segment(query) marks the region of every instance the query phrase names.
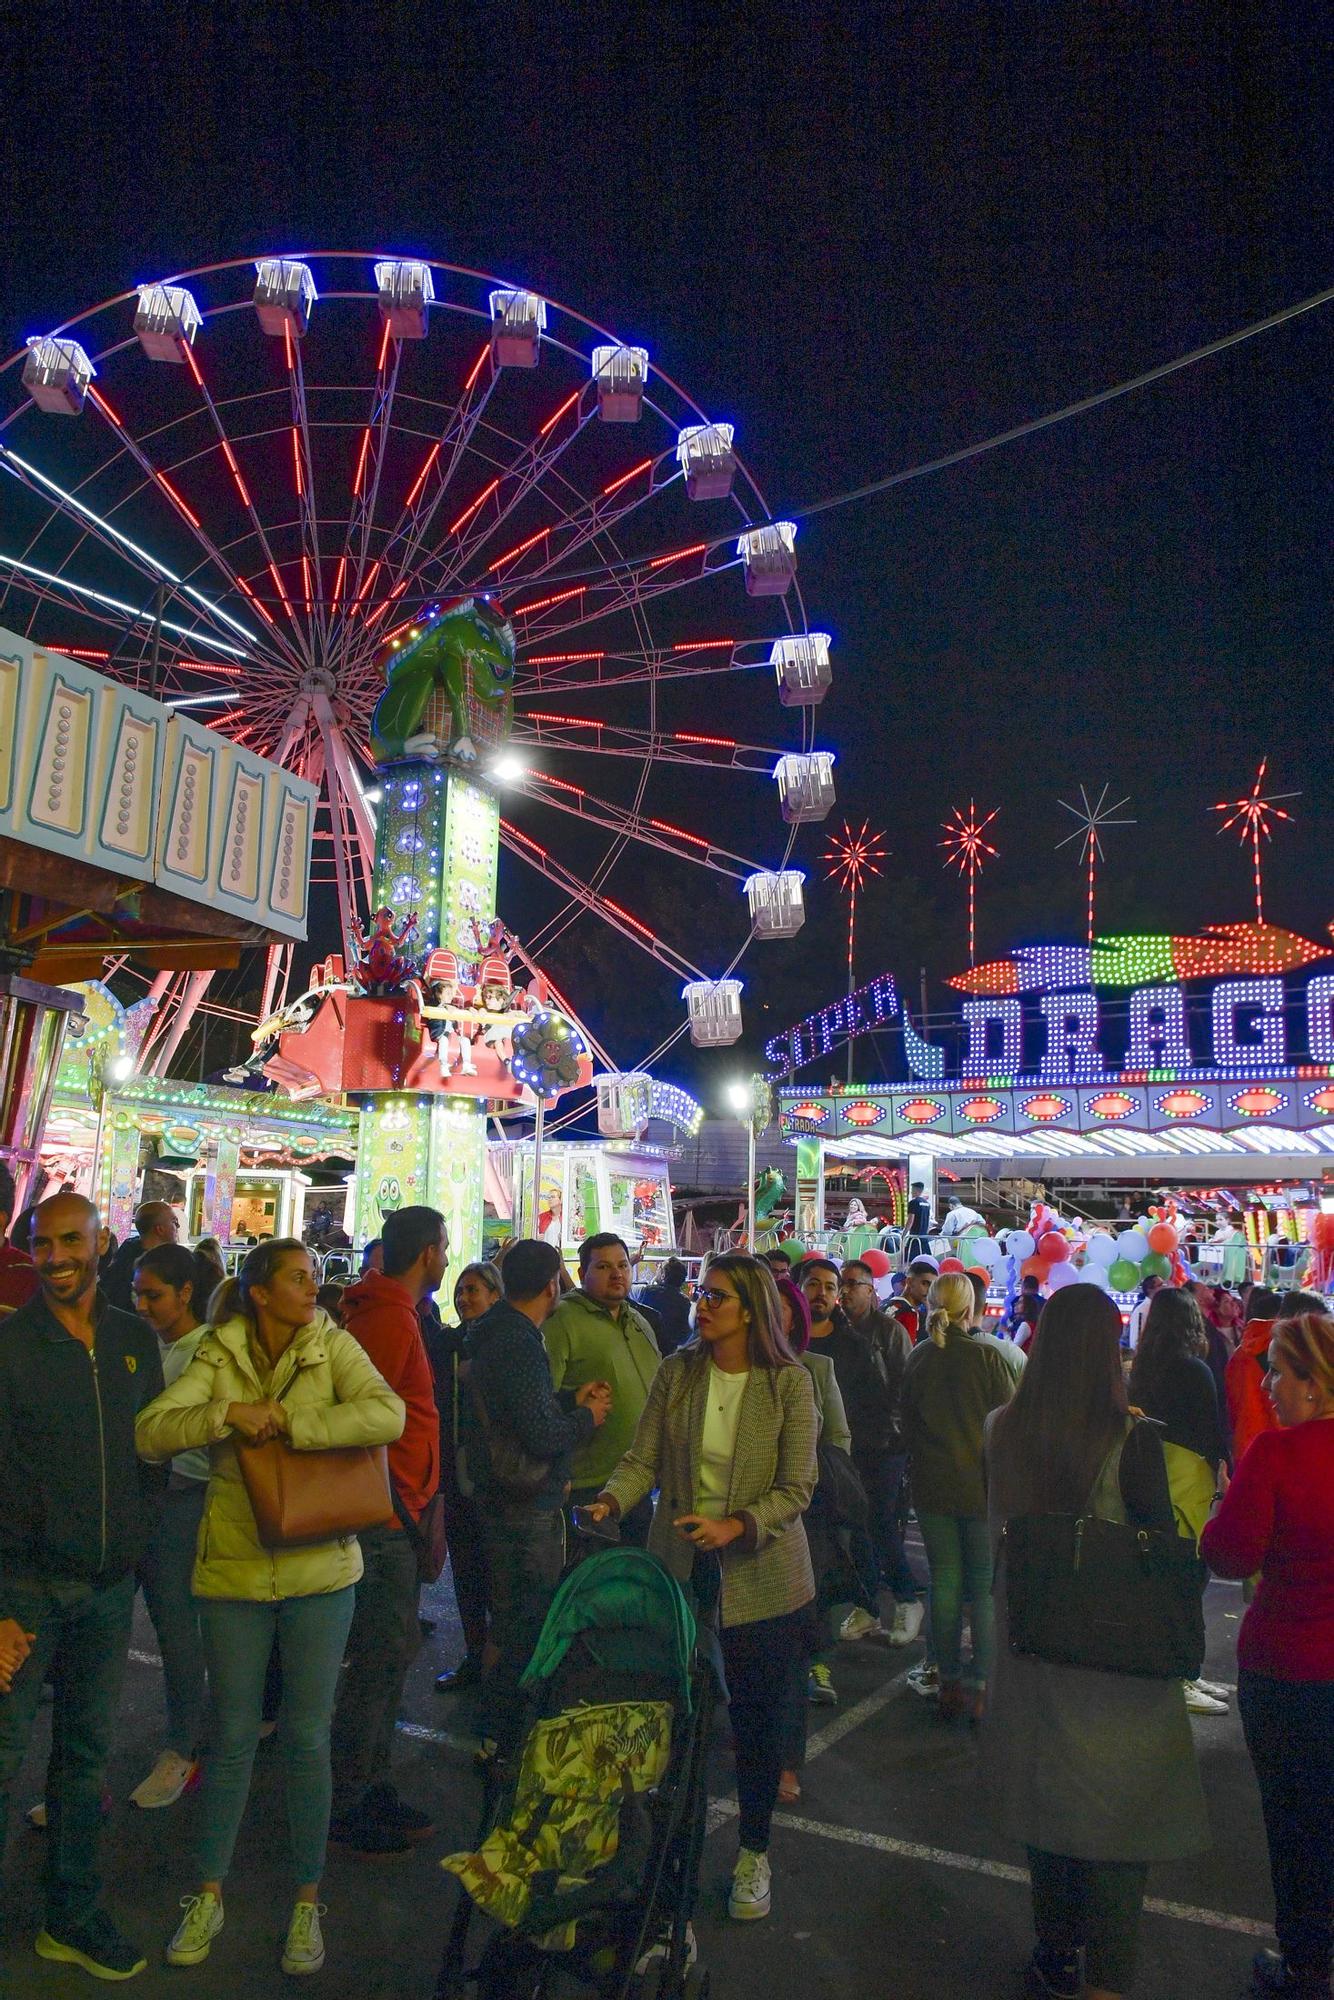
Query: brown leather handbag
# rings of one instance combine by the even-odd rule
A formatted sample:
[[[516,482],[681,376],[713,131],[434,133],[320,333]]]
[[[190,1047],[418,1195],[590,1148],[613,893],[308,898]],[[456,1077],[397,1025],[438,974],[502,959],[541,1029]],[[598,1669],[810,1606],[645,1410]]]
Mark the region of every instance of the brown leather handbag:
[[[262,1546],[273,1549],[325,1543],[391,1522],[394,1518],[385,1447],[350,1446],[297,1451],[282,1436],[259,1444],[236,1438],[238,1461]]]

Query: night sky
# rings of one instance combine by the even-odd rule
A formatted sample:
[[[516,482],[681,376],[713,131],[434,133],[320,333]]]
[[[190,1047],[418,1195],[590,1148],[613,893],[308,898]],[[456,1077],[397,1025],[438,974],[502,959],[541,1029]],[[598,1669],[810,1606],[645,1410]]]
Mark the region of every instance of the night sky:
[[[133,282],[248,252],[357,247],[436,255],[549,293],[644,345],[707,411],[736,422],[740,450],[779,515],[1108,386],[1331,283],[1331,34],[1323,11],[1269,5],[681,7],[340,5],[30,7],[10,26],[0,141],[7,219],[0,261],[3,350]],[[812,521],[800,538],[800,582],[811,623],[835,635],[835,680],[816,737],[839,754],[837,813],[884,828],[892,857],[864,905],[858,974],[892,970],[911,995],[966,963],[965,896],[941,866],[940,821],[970,798],[1001,811],[979,897],[979,957],[1029,938],[1082,936],[1082,882],[1057,799],[1108,780],[1139,824],[1113,834],[1098,909],[1102,928],[1187,931],[1252,914],[1249,859],[1205,808],[1246,791],[1267,752],[1273,789],[1302,793],[1266,860],[1266,917],[1318,939],[1334,913],[1325,824],[1330,787],[1330,306],[1134,397],[974,463]],[[810,915],[799,939],[752,949],[745,1048],[707,1059],[678,1044],[668,1070],[706,1091],[782,1025],[837,996],[843,982],[842,904],[818,879],[821,828],[800,840]],[[584,918],[551,961],[621,1059],[641,1057],[681,1019],[671,977]],[[725,963],[740,933],[734,888],[644,862],[622,860],[610,886],[701,964]],[[762,780],[688,776],[673,800],[684,823],[782,845],[776,802]],[[502,861],[504,912],[522,933],[555,906]],[[753,676],[745,736],[789,744],[768,678]]]

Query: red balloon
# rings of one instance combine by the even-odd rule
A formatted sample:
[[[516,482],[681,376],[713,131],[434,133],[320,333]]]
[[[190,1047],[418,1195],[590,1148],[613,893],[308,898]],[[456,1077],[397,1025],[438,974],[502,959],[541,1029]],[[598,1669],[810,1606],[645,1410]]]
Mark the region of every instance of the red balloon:
[[[1067,1240],[1060,1232],[1052,1230],[1044,1233],[1038,1241],[1037,1253],[1050,1264],[1066,1261],[1071,1253]]]
[[[1040,1283],[1046,1283],[1050,1270],[1050,1266],[1046,1258],[1034,1254],[1022,1262],[1020,1273],[1021,1277],[1036,1276]]]
[[[1321,1211],[1312,1215],[1310,1229],[1310,1241],[1315,1249],[1325,1251],[1334,1250],[1334,1214]]]
[[[870,1249],[860,1254],[858,1261],[862,1262],[875,1278],[882,1278],[888,1276],[893,1268],[891,1259],[886,1252],[878,1249]]]
[[[1149,1230],[1147,1239],[1152,1252],[1169,1257],[1176,1249],[1178,1244],[1178,1233],[1170,1224],[1158,1222]]]
[[[946,1257],[941,1260],[939,1268],[941,1275],[952,1274],[962,1274],[966,1270],[962,1260],[954,1257]]]

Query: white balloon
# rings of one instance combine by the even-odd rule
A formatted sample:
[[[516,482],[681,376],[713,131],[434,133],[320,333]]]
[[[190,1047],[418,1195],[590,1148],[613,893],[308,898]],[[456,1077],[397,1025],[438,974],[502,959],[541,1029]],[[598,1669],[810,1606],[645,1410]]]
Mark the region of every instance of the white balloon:
[[[1089,1239],[1086,1248],[1086,1263],[1105,1267],[1109,1267],[1118,1257],[1118,1246],[1110,1236],[1098,1234]]]
[[[1118,1256],[1134,1264],[1140,1264],[1149,1253],[1149,1246],[1147,1235],[1141,1230],[1137,1228],[1120,1233],[1116,1241],[1116,1248]]]
[[[1108,1268],[1098,1265],[1086,1265],[1078,1272],[1078,1281],[1085,1283],[1092,1284],[1105,1291],[1109,1289]]]
[[[1007,1254],[1023,1261],[1033,1255],[1036,1248],[1034,1238],[1026,1230],[1015,1230],[1010,1232],[1007,1241]],[[1144,1248],[1147,1254],[1147,1241]]]
[[[970,1247],[973,1256],[978,1266],[989,1269],[995,1266],[1001,1256],[1000,1246],[994,1238],[990,1237],[975,1238]]]
[[[1081,1274],[1068,1260],[1054,1265],[1049,1273],[1048,1284],[1049,1290],[1053,1292],[1077,1281]]]

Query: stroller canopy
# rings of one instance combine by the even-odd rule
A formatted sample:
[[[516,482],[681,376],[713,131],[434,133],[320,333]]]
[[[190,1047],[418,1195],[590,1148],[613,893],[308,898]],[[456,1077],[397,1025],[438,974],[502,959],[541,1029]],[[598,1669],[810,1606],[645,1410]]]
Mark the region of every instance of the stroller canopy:
[[[567,1575],[555,1595],[521,1685],[528,1689],[553,1678],[576,1639],[597,1665],[613,1673],[637,1672],[661,1675],[671,1683],[685,1712],[690,1710],[690,1668],[696,1636],[695,1618],[681,1589],[657,1558],[637,1548],[612,1548],[597,1553]]]

